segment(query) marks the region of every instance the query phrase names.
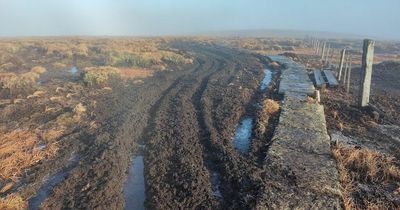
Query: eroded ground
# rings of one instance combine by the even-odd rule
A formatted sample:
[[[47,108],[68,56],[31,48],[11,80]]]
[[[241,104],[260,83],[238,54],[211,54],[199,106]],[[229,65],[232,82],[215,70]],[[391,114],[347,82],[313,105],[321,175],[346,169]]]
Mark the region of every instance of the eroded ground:
[[[244,155],[235,149],[232,140],[237,125],[244,115],[256,116],[257,104],[266,96],[274,95],[275,82],[261,90],[260,84],[264,76],[264,69],[269,62],[265,57],[205,42],[172,41],[162,46],[185,57],[184,63],[169,63],[161,59],[167,66],[165,70],[152,70],[151,75],[123,77],[126,70],[117,64],[106,67],[85,67],[87,60],[77,61],[78,73],[73,69],[58,76],[59,80],[54,79],[50,69],[40,73],[37,79],[46,83],[39,83],[25,93],[14,93],[3,90],[3,102],[1,106],[2,140],[1,149],[20,152],[21,156],[16,156],[4,150],[2,158],[8,165],[2,164],[1,194],[3,208],[58,209],[64,208],[83,209],[122,209],[125,203],[123,189],[131,160],[139,151],[139,144],[143,147],[145,168],[146,198],[145,206],[150,209],[177,209],[188,208],[211,209],[230,208],[245,209],[255,207],[257,200],[256,194],[264,187],[261,175],[264,170],[257,160],[262,158],[265,149],[263,144],[253,145],[249,154]],[[25,143],[23,148],[9,146],[20,141]],[[23,161],[28,157],[38,157],[27,164]],[[10,166],[16,163],[20,164],[17,172]],[[7,64],[7,71],[12,73],[12,64]],[[260,135],[268,135],[265,128]],[[107,84],[101,83],[105,75]],[[11,78],[15,75],[5,74]],[[279,76],[277,71],[274,78]]]
[[[319,60],[302,40],[237,40],[177,39],[128,40],[122,39],[110,40],[36,41],[3,41],[1,56],[0,125],[0,207],[4,209],[123,209],[126,203],[124,192],[132,161],[143,158],[144,168],[145,200],[144,207],[148,209],[256,209],[273,208],[273,203],[286,203],[279,195],[271,202],[272,195],[283,187],[280,182],[294,187],[291,178],[282,173],[277,175],[266,161],[280,114],[280,103],[283,99],[277,92],[282,67],[259,52],[278,54],[284,51],[297,52],[285,54],[308,67],[320,67]],[[385,207],[395,209],[399,207],[399,136],[398,132],[400,107],[397,77],[398,63],[388,62],[376,66],[377,71],[385,71],[375,76],[372,102],[378,109],[362,110],[354,107],[355,85],[348,96],[342,89],[327,89],[322,95],[329,135],[339,137],[332,145],[332,155],[336,158],[343,194],[341,205],[348,209],[354,208]],[[247,119],[252,119],[251,143],[248,149],[238,150],[233,141],[236,128]],[[234,47],[250,49],[258,45],[263,46],[254,49],[256,53]],[[352,71],[357,85],[357,68]],[[387,54],[387,46],[383,44],[382,52]]]

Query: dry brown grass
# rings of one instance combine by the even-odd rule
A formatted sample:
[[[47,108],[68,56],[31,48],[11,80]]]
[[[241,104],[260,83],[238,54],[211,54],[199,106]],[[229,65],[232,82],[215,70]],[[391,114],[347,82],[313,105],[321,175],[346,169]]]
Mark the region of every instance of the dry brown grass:
[[[32,68],[31,71],[31,72],[35,73],[39,75],[42,74],[46,72],[46,69],[44,67],[40,66],[36,66]]]
[[[383,154],[378,152],[365,149],[350,148],[339,144],[333,148],[333,155],[337,161],[340,175],[340,179],[343,190],[343,198],[345,209],[395,209],[400,207],[394,201],[387,198],[388,197],[381,192],[388,189],[387,186],[394,186],[397,190],[400,186],[400,168],[399,168],[395,158]],[[368,186],[371,191],[367,193],[374,195],[372,196],[365,196],[366,192],[359,186]],[[396,195],[396,191],[386,193]]]
[[[48,157],[53,156],[57,152],[57,148],[56,144],[49,144],[46,148],[42,150],[36,147],[41,143],[41,138],[39,134],[32,131],[25,130],[23,131],[13,131],[9,133],[2,134],[0,137],[0,181],[9,181],[15,182],[24,174],[24,170],[36,164],[41,160]]]
[[[265,99],[261,104],[262,107],[261,108],[258,112],[257,123],[257,134],[261,139],[266,134],[268,127],[270,118],[278,113],[280,108],[279,103],[275,101],[270,99]]]
[[[120,75],[124,78],[135,79],[141,79],[153,76],[154,72],[153,70],[141,69],[126,68],[123,68],[119,69],[119,71]]]
[[[262,102],[262,111],[263,115],[271,115],[276,114],[279,110],[280,107],[278,102],[275,101],[270,99],[267,99]]]
[[[20,210],[27,209],[27,203],[21,196],[13,194],[11,194],[4,198],[1,198],[0,201],[0,209],[3,210]]]

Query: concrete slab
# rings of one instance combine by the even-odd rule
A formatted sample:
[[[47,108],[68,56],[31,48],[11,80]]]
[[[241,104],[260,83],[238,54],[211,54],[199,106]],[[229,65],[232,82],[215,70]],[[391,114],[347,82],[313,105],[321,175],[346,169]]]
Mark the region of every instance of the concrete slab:
[[[335,87],[339,86],[339,84],[334,74],[331,70],[324,70],[325,77],[327,78],[329,86],[331,87]]]
[[[281,58],[273,57],[276,59],[284,66],[284,70],[282,68],[281,79],[279,86],[279,91],[278,89],[279,94],[284,94],[287,92],[292,92],[303,93],[310,96],[314,94],[315,89],[313,83],[312,83],[304,66],[298,64],[288,58]]]
[[[324,78],[323,78],[322,74],[320,70],[314,70],[313,75],[314,75],[315,83],[317,84],[315,84],[317,88],[320,88],[326,83]]]
[[[296,65],[292,63],[294,61],[287,61],[284,66],[297,66],[298,69],[291,69],[283,70],[281,77],[280,92],[284,94],[279,121],[266,157],[266,163],[271,173],[271,178],[267,181],[274,187],[266,187],[263,197],[268,201],[259,205],[258,208],[277,209],[341,209],[341,195],[338,170],[335,161],[331,155],[330,144],[330,138],[326,129],[326,124],[323,105],[307,102],[307,95],[314,92],[314,88],[304,68],[300,65]]]

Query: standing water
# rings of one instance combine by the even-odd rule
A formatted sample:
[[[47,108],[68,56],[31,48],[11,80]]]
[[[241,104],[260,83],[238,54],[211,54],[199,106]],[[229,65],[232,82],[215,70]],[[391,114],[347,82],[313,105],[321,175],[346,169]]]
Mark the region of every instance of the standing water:
[[[233,139],[233,143],[235,148],[241,153],[244,154],[248,153],[250,147],[251,135],[253,125],[252,118],[248,117],[245,117],[240,123],[236,130],[235,135]]]
[[[236,130],[233,140],[234,147],[241,153],[244,154],[248,153],[251,143],[251,137],[253,125],[253,119],[250,117],[245,117],[240,123]],[[259,88],[263,91],[267,89],[269,85],[272,80],[272,71],[268,69],[264,69],[265,76],[264,77]]]
[[[43,184],[39,189],[37,193],[34,197],[30,198],[28,202],[28,209],[31,210],[35,210],[40,209],[40,204],[41,206],[42,202],[46,200],[52,192],[53,188],[57,185],[64,181],[69,175],[72,169],[76,167],[79,163],[80,157],[74,154],[72,154],[68,164],[64,169],[52,175],[48,178],[47,178]]]
[[[144,168],[144,165],[143,156],[139,155],[134,158],[132,162],[130,167],[128,176],[124,189],[125,205],[125,209],[128,210],[144,210],[145,192]]]
[[[272,79],[272,74],[271,70],[267,69],[264,69],[265,76],[261,83],[260,89],[263,91],[268,87]]]
[[[211,172],[211,177],[212,191],[213,191],[212,195],[218,198],[222,198],[222,195],[220,189],[221,182],[220,179],[220,174],[218,172],[214,171]]]
[[[77,67],[73,66],[69,71],[69,72],[72,76],[76,76],[76,75],[78,71]]]

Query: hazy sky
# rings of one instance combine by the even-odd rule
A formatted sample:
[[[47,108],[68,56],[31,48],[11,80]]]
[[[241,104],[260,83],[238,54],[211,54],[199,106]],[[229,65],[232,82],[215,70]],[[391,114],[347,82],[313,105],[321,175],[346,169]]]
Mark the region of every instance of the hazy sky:
[[[284,29],[324,31],[346,33],[392,39],[400,39],[400,0],[273,0],[151,0],[0,0],[0,36],[63,35],[176,35],[228,30],[251,29]]]

